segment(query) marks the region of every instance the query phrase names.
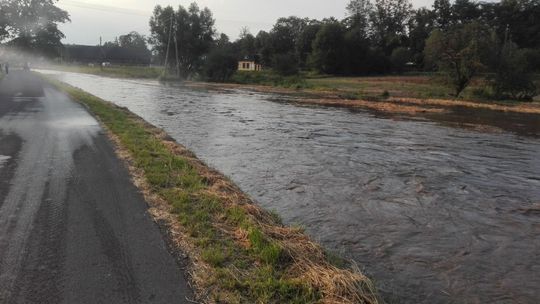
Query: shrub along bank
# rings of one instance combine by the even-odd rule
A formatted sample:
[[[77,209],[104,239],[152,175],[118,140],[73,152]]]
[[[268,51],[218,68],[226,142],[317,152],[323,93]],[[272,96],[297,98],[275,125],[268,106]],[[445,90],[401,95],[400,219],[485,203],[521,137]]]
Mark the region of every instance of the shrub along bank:
[[[246,84],[261,85],[272,86],[297,89],[309,87],[305,77],[299,75],[283,76],[278,74],[271,71],[254,72],[242,71],[238,71],[232,75],[228,82],[239,84]]]
[[[379,303],[371,281],[356,269],[343,267],[319,245],[314,242],[299,229],[284,226],[276,216],[260,208],[231,182],[219,173],[209,168],[183,147],[172,141],[160,130],[150,125],[127,110],[116,106],[71,86],[48,79],[56,86],[87,107],[102,123],[119,147],[119,153],[127,160],[137,185],[143,190],[151,207],[150,211],[158,222],[164,223],[177,249],[187,252],[191,262],[190,273],[199,300],[210,303]]]
[[[133,66],[110,66],[106,67],[94,66],[65,65],[56,65],[54,66],[50,66],[51,69],[69,72],[92,74],[94,75],[115,77],[124,78],[134,78],[157,79],[161,77],[164,73],[164,69],[161,67]]]

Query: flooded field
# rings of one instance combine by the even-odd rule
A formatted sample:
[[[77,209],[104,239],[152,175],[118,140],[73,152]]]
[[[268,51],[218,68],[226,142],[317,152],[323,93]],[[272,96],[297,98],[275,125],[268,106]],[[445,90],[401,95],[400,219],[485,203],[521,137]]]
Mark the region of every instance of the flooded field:
[[[389,303],[537,303],[540,296],[540,139],[537,134],[540,124],[538,117],[514,115],[505,121],[503,114],[465,112],[473,123],[479,121],[499,128],[485,132],[470,128],[455,127],[464,121],[458,114],[449,114],[447,119],[412,118],[335,108],[301,107],[271,100],[283,100],[283,96],[257,94],[244,91],[216,92],[198,91],[179,86],[166,86],[154,81],[117,79],[70,73],[59,73],[61,80],[131,110],[151,123],[163,128],[174,138],[209,164],[230,177],[265,208],[277,211],[287,224],[303,225],[309,234],[330,249],[354,260],[375,280]]]

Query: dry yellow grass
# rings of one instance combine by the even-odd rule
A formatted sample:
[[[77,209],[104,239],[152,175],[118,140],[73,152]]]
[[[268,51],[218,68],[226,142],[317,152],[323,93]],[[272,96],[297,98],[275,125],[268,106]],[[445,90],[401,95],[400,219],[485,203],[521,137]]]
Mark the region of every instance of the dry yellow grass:
[[[190,82],[187,85],[194,87],[218,90],[232,90],[236,89],[257,91],[257,92],[294,95],[293,103],[356,108],[363,108],[385,112],[394,113],[416,114],[419,113],[441,113],[447,111],[456,106],[466,107],[474,109],[483,109],[497,111],[534,114],[540,114],[540,102],[516,102],[512,104],[492,102],[493,103],[456,99],[427,98],[399,97],[380,98],[376,100],[356,99],[351,99],[343,96],[344,90],[312,89],[301,89],[297,90],[279,87],[256,85],[223,84]],[[367,78],[361,78],[363,83],[368,84],[372,82],[374,87],[381,83],[401,83],[428,84],[425,77],[371,77]],[[354,82],[356,78],[352,78],[348,81]],[[369,86],[364,92],[370,92]],[[373,92],[379,92],[378,88]]]

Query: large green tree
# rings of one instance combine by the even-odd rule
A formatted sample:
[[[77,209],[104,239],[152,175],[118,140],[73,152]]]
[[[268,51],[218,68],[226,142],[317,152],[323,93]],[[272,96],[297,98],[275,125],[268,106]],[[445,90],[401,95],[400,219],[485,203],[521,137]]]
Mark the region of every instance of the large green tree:
[[[469,0],[456,0],[452,7],[452,17],[455,23],[468,23],[479,19],[481,15],[480,5],[476,2]]]
[[[435,0],[433,6],[434,24],[437,28],[441,30],[445,30],[449,28],[453,23],[452,4],[451,6],[450,0]]]
[[[490,84],[493,89],[494,93],[497,98],[532,99],[537,93],[537,89],[532,79],[531,68],[524,49],[519,49],[517,45],[511,41],[507,40],[498,48],[493,64],[495,73],[490,78]]]
[[[393,49],[401,45],[406,38],[407,30],[407,24],[411,16],[412,9],[412,5],[409,0],[375,0],[375,8],[371,17],[371,21],[373,28],[373,37],[375,42],[384,50],[386,55],[390,55]]]
[[[455,95],[457,98],[461,93],[480,72],[486,69],[491,57],[492,48],[495,46],[496,42],[492,33],[487,27],[477,22],[466,24],[453,26],[446,31],[438,30],[433,31],[426,43],[426,47],[425,52],[427,61],[435,65],[439,70],[447,75],[454,89]]]
[[[305,68],[307,65],[307,60],[309,56],[313,50],[313,42],[316,38],[317,34],[320,30],[322,26],[318,21],[313,20],[306,26],[300,34],[296,41],[296,51],[298,59],[298,63],[301,68]]]
[[[322,73],[333,74],[338,74],[343,72],[345,59],[345,28],[340,22],[329,22],[324,24],[318,33],[313,43],[313,51],[310,57],[310,61],[313,67],[318,71]]]
[[[350,28],[354,28],[357,33],[360,32],[367,37],[370,31],[370,18],[374,12],[374,8],[372,3],[368,0],[351,0],[346,8],[348,18],[347,16],[346,22]]]
[[[158,5],[154,10],[154,13],[150,20],[151,40],[155,50],[159,55],[163,62],[167,61],[168,68],[174,71],[182,78],[191,78],[200,72],[204,62],[204,57],[210,50],[213,45],[215,32],[214,24],[216,24],[211,12],[208,8],[200,9],[194,2],[187,9],[180,5],[176,11],[170,6],[164,8]]]
[[[298,40],[302,33],[309,23],[309,19],[303,19],[298,17],[290,16],[292,17],[278,19],[271,32],[271,41],[273,49],[275,54],[292,54],[296,53]]]
[[[412,57],[412,60],[416,63],[418,67],[424,67],[424,53],[425,43],[427,39],[433,30],[435,25],[435,20],[433,11],[431,11],[425,8],[420,8],[414,12],[413,16],[409,23],[409,45]]]
[[[2,0],[0,7],[0,42],[7,42],[7,44],[20,50],[32,53],[45,55],[49,57],[53,57],[59,55],[59,48],[62,46],[61,41],[65,36],[58,28],[58,24],[67,22],[70,20],[67,12],[57,7],[56,4],[59,0]]]
[[[540,49],[540,0],[502,0],[501,2],[495,3],[482,3],[481,10],[482,18],[487,21],[490,27],[494,28],[497,32],[501,40],[503,40],[508,30],[508,33],[512,41],[522,48],[533,48]]]
[[[0,2],[0,43],[9,35],[8,28],[9,23],[8,16],[8,12],[6,3],[2,2]]]
[[[141,50],[147,50],[148,48],[147,44],[147,40],[144,35],[142,35],[135,31],[133,31],[129,33],[118,37],[118,43],[120,47],[122,47]]]
[[[257,55],[257,51],[255,43],[256,40],[247,27],[246,27],[241,30],[239,41],[238,39],[237,44],[240,54],[239,59],[248,58],[252,58]]]
[[[257,35],[255,41],[255,47],[258,53],[259,58],[261,63],[266,66],[270,66],[272,62],[272,58],[274,54],[272,42],[272,35],[265,31],[260,31]]]
[[[485,53],[493,50],[493,45],[504,40],[505,34],[518,45],[519,52],[506,52],[519,55],[516,62],[522,63],[525,57],[527,66],[540,66],[540,0],[501,0],[497,2],[486,2],[475,0],[435,0],[432,8],[412,9],[411,0],[349,0],[344,21],[333,18],[319,21],[306,19],[293,16],[279,19],[270,31],[261,31],[255,37],[246,31],[232,44],[227,55],[233,54],[236,58],[247,56],[257,59],[264,65],[284,74],[289,73],[288,68],[312,69],[324,73],[360,75],[403,71],[404,67],[411,67],[408,63],[412,61],[418,69],[437,70],[449,76],[458,95],[480,71],[496,73],[496,65],[486,63],[484,59],[488,57]],[[167,40],[168,13],[164,9],[160,18],[155,17],[155,22],[164,23],[153,31],[161,36],[163,41]],[[213,63],[222,62],[231,56],[224,56],[223,50],[213,51]],[[169,48],[169,64],[174,66],[175,49],[173,43]],[[166,43],[156,44],[156,49],[161,49],[164,58]]]
[[[343,66],[343,72],[349,74],[363,75],[373,72],[373,57],[370,51],[370,46],[371,44],[369,38],[364,30],[361,26],[354,26],[351,28],[344,34],[345,46],[343,62],[346,62]]]
[[[238,61],[234,50],[233,45],[230,41],[228,36],[222,33],[219,38],[215,42],[213,49],[209,53],[205,61],[203,71],[203,75],[206,80],[216,82],[224,82],[230,79],[236,70]]]
[[[311,43],[319,28],[310,27],[313,21],[306,19],[292,16],[285,18],[279,18],[270,32],[260,31],[255,38],[248,32],[242,31],[240,38],[235,43],[236,48],[242,57],[246,56],[258,58],[264,65],[276,68],[276,63],[283,67],[282,61],[292,59],[296,66],[304,66],[307,56],[306,52],[311,52]]]

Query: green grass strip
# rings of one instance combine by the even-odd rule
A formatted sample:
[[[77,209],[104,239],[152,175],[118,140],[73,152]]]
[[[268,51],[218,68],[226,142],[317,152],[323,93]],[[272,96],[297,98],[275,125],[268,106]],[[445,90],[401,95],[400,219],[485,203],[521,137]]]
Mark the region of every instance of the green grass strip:
[[[185,157],[177,155],[170,151],[159,138],[133,115],[124,110],[83,91],[52,79],[47,80],[71,96],[75,100],[83,104],[114,134],[118,137],[123,147],[131,154],[135,167],[143,171],[152,192],[158,195],[171,204],[179,222],[185,228],[203,260],[211,267],[206,284],[213,301],[231,303],[317,303],[321,298],[321,293],[305,283],[296,279],[288,279],[285,272],[290,261],[286,258],[279,244],[265,235],[259,227],[243,208],[235,207],[226,207],[218,198],[207,191],[208,185],[204,179]],[[249,248],[244,247],[217,228],[223,224],[239,228],[248,232]]]

